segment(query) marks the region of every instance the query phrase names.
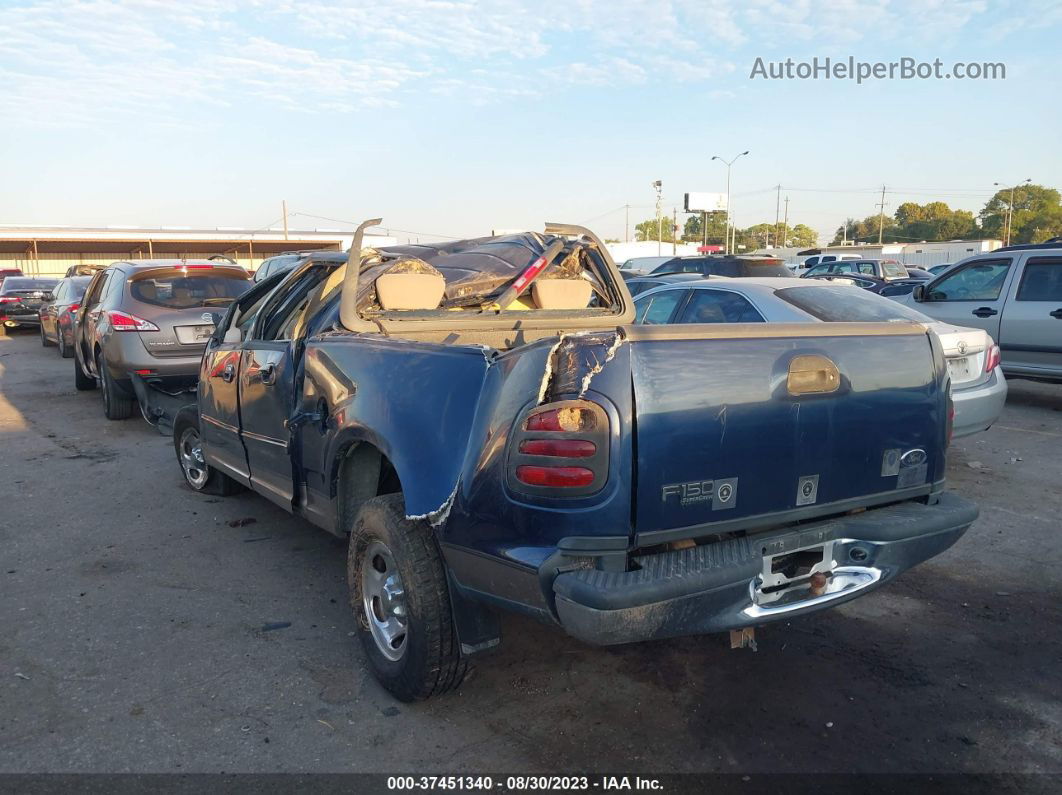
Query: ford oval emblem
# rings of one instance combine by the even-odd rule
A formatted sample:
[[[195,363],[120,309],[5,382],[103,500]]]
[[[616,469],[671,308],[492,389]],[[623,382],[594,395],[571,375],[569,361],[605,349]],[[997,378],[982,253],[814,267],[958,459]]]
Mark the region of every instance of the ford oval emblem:
[[[927,454],[925,450],[920,448],[916,448],[905,452],[900,458],[901,465],[906,466],[916,466],[925,463],[927,459]]]

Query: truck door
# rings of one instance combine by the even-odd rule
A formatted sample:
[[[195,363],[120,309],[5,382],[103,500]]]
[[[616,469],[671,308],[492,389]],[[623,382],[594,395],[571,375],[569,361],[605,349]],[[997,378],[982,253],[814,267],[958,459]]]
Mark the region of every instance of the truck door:
[[[242,353],[243,341],[248,335],[259,308],[278,281],[274,280],[268,285],[257,285],[236,301],[209,341],[201,363],[198,396],[202,440],[211,464],[245,485],[249,485],[249,473],[246,455],[239,431],[238,375]]]
[[[923,301],[913,306],[933,318],[954,325],[981,328],[988,332],[994,339],[999,340],[1000,318],[1014,270],[1012,256],[987,259],[977,259],[961,264],[950,270],[942,277],[928,284],[925,288]]]
[[[1014,298],[1007,302],[1005,311],[1002,316],[1000,334],[997,338],[1006,368],[1032,375],[1039,373],[1055,376],[1062,375],[1062,256],[1029,256],[1018,280]]]
[[[296,328],[306,307],[310,293],[328,273],[326,268],[313,267],[293,274],[283,287],[270,295],[255,320],[248,340],[244,342],[239,367],[240,435],[246,452],[251,486],[286,509],[291,510],[295,482],[291,453],[291,434],[287,423],[295,412],[299,387],[295,352],[298,341]]]

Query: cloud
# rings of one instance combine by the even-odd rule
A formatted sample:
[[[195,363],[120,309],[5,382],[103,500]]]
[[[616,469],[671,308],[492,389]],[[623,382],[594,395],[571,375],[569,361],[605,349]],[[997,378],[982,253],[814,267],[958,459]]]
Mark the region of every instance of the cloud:
[[[41,124],[98,124],[130,117],[177,119],[250,102],[257,109],[303,113],[346,112],[411,104],[418,94],[458,96],[476,104],[545,95],[568,88],[639,86],[662,80],[706,84],[733,73],[735,61],[782,47],[792,56],[811,48],[961,36],[991,21],[985,0],[748,0],[740,4],[723,0],[537,0],[390,0],[384,4],[336,0],[83,0],[15,0],[0,7],[0,111]],[[1004,31],[1009,35],[1058,15],[1045,0],[1033,0],[1040,12],[1011,8]]]

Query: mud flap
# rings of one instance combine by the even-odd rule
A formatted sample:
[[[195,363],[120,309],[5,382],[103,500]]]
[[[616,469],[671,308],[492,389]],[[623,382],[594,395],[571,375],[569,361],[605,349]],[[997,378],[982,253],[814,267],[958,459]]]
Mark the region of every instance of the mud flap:
[[[166,435],[172,434],[173,421],[179,411],[186,406],[195,406],[197,399],[196,384],[183,389],[171,390],[163,388],[160,384],[147,380],[136,374],[132,374],[131,381],[142,415],[147,422],[158,429],[161,434]]]

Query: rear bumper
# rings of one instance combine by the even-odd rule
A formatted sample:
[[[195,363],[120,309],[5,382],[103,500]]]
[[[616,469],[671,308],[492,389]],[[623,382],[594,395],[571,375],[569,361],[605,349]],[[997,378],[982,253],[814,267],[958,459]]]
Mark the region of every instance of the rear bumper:
[[[40,322],[39,313],[35,310],[23,311],[9,312],[11,311],[0,312],[0,324],[9,326],[39,326]]]
[[[952,395],[955,412],[953,438],[959,438],[986,430],[994,424],[1003,411],[1008,391],[1007,383],[1000,369],[996,368],[984,384],[966,389],[953,389]]]
[[[910,502],[804,526],[782,533],[773,532],[639,558],[640,570],[620,573],[586,569],[562,573],[553,580],[558,619],[568,633],[588,643],[606,645],[750,627],[831,607],[858,597],[950,547],[979,515],[974,503],[946,493],[933,505]],[[786,598],[776,601],[760,591],[765,549],[770,555],[818,546],[832,542],[832,564],[825,592],[816,596],[796,585],[786,589]]]
[[[202,357],[201,353],[188,356],[157,357],[152,355],[141,340],[139,333],[124,332],[111,334],[104,344],[104,351],[112,378],[126,386],[132,374],[138,370],[150,370],[152,375],[164,380],[168,387],[176,388],[180,386],[194,384],[198,379],[199,369]]]

